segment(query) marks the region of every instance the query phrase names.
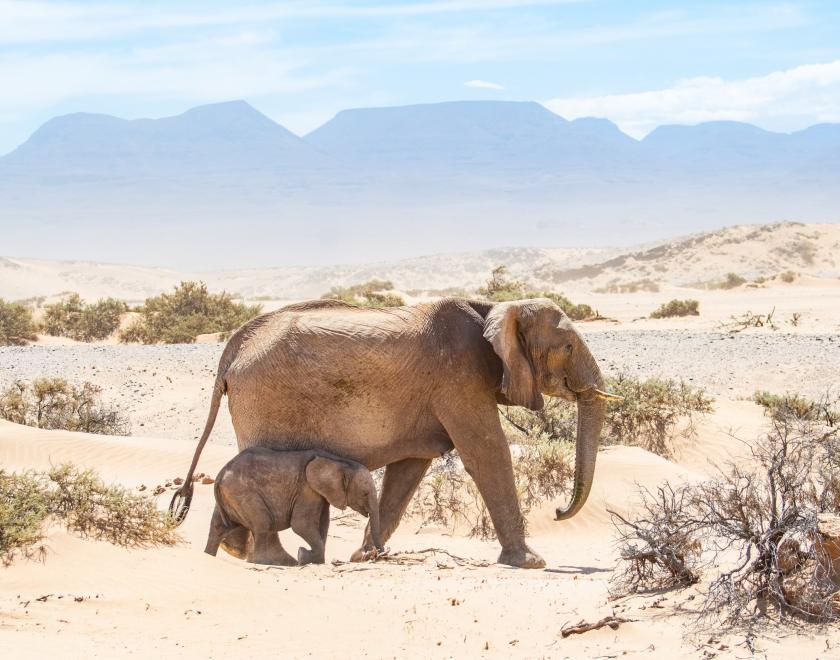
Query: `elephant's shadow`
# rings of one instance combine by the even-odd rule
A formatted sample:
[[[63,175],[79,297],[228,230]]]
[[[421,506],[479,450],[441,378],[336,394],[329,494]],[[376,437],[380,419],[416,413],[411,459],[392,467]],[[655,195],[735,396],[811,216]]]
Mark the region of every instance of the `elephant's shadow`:
[[[546,568],[544,572],[564,574],[576,574],[589,575],[597,573],[608,573],[612,572],[612,569],[587,566],[559,566],[552,568]]]

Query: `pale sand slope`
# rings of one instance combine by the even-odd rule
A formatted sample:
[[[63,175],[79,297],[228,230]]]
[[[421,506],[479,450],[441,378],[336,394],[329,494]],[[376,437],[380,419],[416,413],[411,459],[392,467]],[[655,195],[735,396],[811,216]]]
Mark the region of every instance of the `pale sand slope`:
[[[212,487],[198,485],[193,509],[182,530],[185,542],[177,547],[130,551],[51,530],[46,563],[20,562],[0,571],[0,644],[4,657],[191,657],[214,658],[251,657],[438,657],[700,657],[704,650],[714,650],[721,657],[748,657],[740,638],[714,636],[714,643],[699,650],[683,637],[689,616],[674,612],[676,606],[692,607],[688,592],[616,602],[608,601],[608,581],[615,559],[607,508],[626,512],[633,502],[637,483],[651,488],[663,480],[695,479],[743,449],[727,435],[732,430],[751,438],[765,422],[757,406],[744,402],[719,402],[717,413],[699,425],[699,439],[683,447],[674,463],[635,448],[615,447],[600,452],[596,484],[585,510],[570,522],[554,523],[550,505],[530,516],[531,543],[549,562],[545,571],[519,571],[500,566],[455,565],[442,553],[417,566],[386,563],[277,569],[257,568],[221,554],[215,559],[202,553],[212,504]],[[0,422],[0,465],[9,470],[41,468],[67,460],[100,471],[105,478],[130,486],[156,484],[185,471],[193,444],[142,438],[108,438],[61,432],[45,432]],[[494,561],[499,546],[434,530],[414,534],[418,524],[406,520],[389,544],[392,552],[437,547],[466,559]],[[840,635],[802,632],[792,637],[757,639],[755,645],[769,657],[826,657],[826,642],[836,649]],[[344,519],[333,523],[327,559],[345,559],[361,538],[359,518]],[[636,622],[561,639],[560,628],[565,624],[601,618],[613,611]],[[208,446],[199,469],[213,473],[234,453],[232,447]],[[284,544],[294,551],[298,542],[285,533]]]

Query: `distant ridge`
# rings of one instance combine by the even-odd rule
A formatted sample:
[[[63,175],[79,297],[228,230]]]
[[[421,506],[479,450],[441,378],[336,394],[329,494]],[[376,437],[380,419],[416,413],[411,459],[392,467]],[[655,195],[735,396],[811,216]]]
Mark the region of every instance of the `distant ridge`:
[[[172,118],[125,120],[105,115],[78,113],[49,120],[23,144],[0,160],[0,225],[6,252],[58,258],[114,259],[193,268],[222,267],[244,254],[257,266],[285,261],[298,264],[403,258],[442,250],[467,251],[513,245],[627,245],[730,224],[768,222],[785,218],[829,222],[840,219],[840,124],[824,124],[786,135],[735,122],[710,122],[693,126],[661,126],[639,142],[605,119],[589,118],[567,121],[534,102],[471,101],[345,110],[308,135],[298,137],[242,100],[196,107]]]

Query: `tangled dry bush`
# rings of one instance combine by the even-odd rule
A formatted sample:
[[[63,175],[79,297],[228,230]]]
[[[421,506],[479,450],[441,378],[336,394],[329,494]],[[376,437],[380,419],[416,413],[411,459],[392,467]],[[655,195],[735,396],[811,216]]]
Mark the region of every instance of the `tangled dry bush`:
[[[127,304],[122,301],[112,298],[101,299],[95,303],[85,303],[77,293],[71,293],[64,301],[44,306],[43,330],[48,334],[54,336],[64,336],[80,341],[87,341],[105,339],[115,332],[119,326],[121,315],[129,310]]]
[[[68,530],[84,537],[107,541],[124,547],[143,547],[174,544],[178,539],[173,522],[167,513],[157,509],[154,499],[131,492],[119,486],[108,486],[92,471],[83,471],[66,463],[47,472],[28,472],[21,474],[11,474],[0,471],[0,561],[7,565],[17,557],[31,558],[45,555],[44,545],[38,545],[43,538],[43,528],[50,519],[62,523]]]
[[[502,265],[493,269],[490,277],[484,286],[478,289],[479,295],[493,302],[501,302],[534,298],[547,298],[555,302],[572,320],[585,320],[597,318],[599,313],[587,304],[575,304],[563,295],[551,292],[537,291],[529,287],[526,283],[516,280],[511,280],[506,275],[507,271],[506,266]]]
[[[216,333],[229,333],[259,314],[263,308],[259,305],[249,305],[235,302],[229,293],[211,294],[204,282],[181,282],[173,292],[146,299],[143,305],[138,308],[140,319],[120,333],[121,342],[150,344],[161,343],[193,343],[198,335]]]
[[[102,389],[88,381],[77,387],[60,378],[41,378],[30,383],[17,380],[0,393],[0,418],[16,423],[44,429],[58,429],[110,435],[128,435],[130,428],[129,421],[116,410],[102,403],[100,399]]]
[[[701,619],[711,624],[723,623],[733,627],[749,627],[769,617],[832,621],[840,618],[840,429],[820,419],[798,416],[792,408],[778,407],[771,414],[770,430],[750,446],[753,461],[743,464],[729,463],[716,478],[696,484],[674,488],[667,483],[659,492],[676,496],[656,498],[647,493],[643,499],[642,514],[626,519],[614,513],[622,561],[613,580],[619,592],[634,593],[647,589],[685,584],[669,570],[662,557],[693,556],[692,575],[697,575],[696,559],[703,550],[706,568],[714,571],[699,612]],[[655,571],[644,565],[640,568],[640,557],[656,557]],[[685,555],[686,548],[693,549],[694,555]]]
[[[691,585],[699,581],[699,567],[701,548],[696,521],[684,514],[694,493],[685,485],[675,487],[668,483],[657,488],[655,493],[643,492],[641,511],[629,520],[615,512],[610,512],[617,531],[617,538],[623,569],[615,574],[611,586],[611,591],[618,596],[631,593],[662,590]]]
[[[617,378],[606,378],[606,389],[624,398],[608,405],[602,437],[602,445],[620,444],[640,447],[665,457],[672,456],[675,441],[679,438],[691,438],[695,433],[695,424],[698,416],[711,412],[713,401],[702,388],[696,388],[681,381],[653,378],[644,380],[620,374]],[[534,412],[519,408],[502,409],[503,416],[525,434],[536,437],[543,435],[552,440],[574,443],[576,435],[576,407],[559,399],[548,398],[542,410]]]
[[[334,287],[320,298],[325,299],[341,300],[350,304],[371,307],[387,307],[402,306],[406,304],[401,296],[392,292],[394,288],[393,283],[389,281],[374,279],[363,283],[346,287]]]
[[[36,327],[34,323],[31,309],[21,302],[7,302],[0,298],[0,346],[13,345],[11,346],[23,345],[36,339]]]

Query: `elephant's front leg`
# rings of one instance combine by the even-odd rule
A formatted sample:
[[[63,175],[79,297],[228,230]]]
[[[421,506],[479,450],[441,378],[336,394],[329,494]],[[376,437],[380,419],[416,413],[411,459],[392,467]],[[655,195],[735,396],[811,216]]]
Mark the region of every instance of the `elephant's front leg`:
[[[386,468],[379,500],[381,533],[383,544],[387,541],[396,529],[412,497],[430,464],[430,459],[406,459],[390,464]],[[366,529],[362,547],[356,550],[351,557],[351,561],[363,561],[367,553],[375,549],[370,533],[370,525]]]
[[[252,531],[253,539],[253,547],[247,559],[248,562],[260,564],[287,566],[296,566],[297,562],[282,546],[276,531]]]
[[[292,513],[291,522],[292,530],[308,544],[311,549],[303,547],[298,548],[297,560],[300,565],[311,564],[324,564],[325,557],[326,529],[322,536],[322,525],[323,513],[325,509],[328,521],[329,504],[325,501],[316,506],[297,506]]]
[[[489,402],[486,411],[479,410],[467,415],[462,411],[453,411],[441,414],[440,419],[459,453],[465,468],[476,484],[488,510],[503,549],[497,562],[521,568],[545,568],[545,561],[525,543],[525,528],[514,480],[510,450],[506,437],[501,427],[495,402]]]

